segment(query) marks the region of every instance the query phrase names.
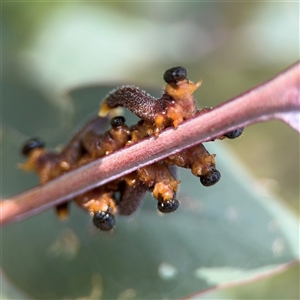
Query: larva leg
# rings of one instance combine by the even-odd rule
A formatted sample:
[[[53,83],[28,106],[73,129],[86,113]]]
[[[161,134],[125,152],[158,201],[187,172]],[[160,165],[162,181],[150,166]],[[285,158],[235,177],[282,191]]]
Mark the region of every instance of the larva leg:
[[[61,160],[65,163],[66,166],[69,166],[69,169],[73,168],[82,156],[86,153],[86,149],[84,149],[82,141],[84,137],[90,132],[99,134],[103,133],[105,127],[108,123],[108,119],[105,118],[95,117],[88,122],[78,131],[76,133],[71,139],[65,147],[61,150],[60,155]]]
[[[240,128],[238,128],[232,131],[226,133],[222,136],[221,136],[217,138],[221,140],[226,138],[230,139],[234,139],[237,138],[242,135],[242,134],[244,130],[244,128],[242,127]]]
[[[74,198],[75,202],[81,207],[87,210],[93,218],[93,222],[96,227],[104,231],[108,231],[114,228],[115,224],[115,216],[117,212],[117,207],[115,201],[113,197],[113,191],[109,190],[104,187],[99,187],[87,192],[82,195]]]
[[[89,155],[91,159],[102,157],[111,153],[125,146],[128,141],[130,137],[130,130],[125,123],[125,118],[121,116],[112,119],[110,123],[111,123],[111,128],[106,132],[102,134],[98,134],[97,132],[93,131],[89,131],[83,138],[82,143],[85,150]]]
[[[57,215],[59,219],[63,221],[67,219],[69,214],[69,202],[65,202],[61,204],[60,204],[55,207],[56,211],[56,215]]]
[[[41,184],[45,183],[61,174],[61,170],[59,154],[46,150],[44,142],[38,138],[32,138],[26,142],[23,146],[22,150],[22,154],[27,157],[27,161],[23,164],[20,165],[21,169],[28,171],[35,171],[39,176]]]
[[[125,215],[127,216],[132,214],[137,211],[145,194],[147,190],[147,187],[140,181],[138,176],[136,172],[134,172],[124,177],[124,181],[121,186],[120,191],[121,194],[119,203],[118,204],[118,211],[120,215]]]
[[[190,168],[192,173],[196,176],[200,178],[200,182],[205,186],[210,186],[218,182],[221,176],[220,172],[216,169],[215,162],[215,154],[211,155],[201,143],[191,148],[184,150],[179,153],[172,155],[165,159],[165,162],[168,164],[175,165],[186,168]]]
[[[140,179],[148,188],[152,190],[153,195],[158,201],[157,207],[160,211],[165,213],[174,211],[178,208],[179,204],[178,200],[175,199],[178,186],[181,180],[176,180],[173,176],[167,165],[160,163],[156,163],[137,170],[138,175]]]

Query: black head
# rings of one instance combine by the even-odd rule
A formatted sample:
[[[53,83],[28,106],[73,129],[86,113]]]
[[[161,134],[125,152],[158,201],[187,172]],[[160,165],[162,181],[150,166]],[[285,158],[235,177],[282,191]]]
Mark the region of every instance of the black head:
[[[182,80],[186,79],[187,75],[187,71],[184,67],[178,66],[179,67],[174,67],[170,69],[169,69],[164,73],[163,78],[166,83],[175,83]]]
[[[244,128],[242,127],[243,128],[239,128],[229,132],[223,135],[225,136],[229,139],[234,139],[240,136],[243,132]]]
[[[23,145],[21,151],[24,156],[28,156],[32,150],[39,148],[44,148],[45,146],[45,144],[43,140],[39,138],[33,138],[29,140]]]
[[[99,211],[95,213],[93,217],[93,222],[96,227],[104,231],[108,231],[112,229],[115,225],[115,221],[114,217],[111,213],[107,213],[103,211]]]
[[[116,127],[118,127],[124,125],[126,120],[125,119],[123,116],[118,116],[114,118],[110,121],[111,126],[115,128]]]
[[[215,169],[212,169],[212,170],[204,175],[200,175],[200,181],[204,187],[205,186],[208,187],[213,185],[219,181],[221,177],[221,175],[219,171]]]
[[[158,210],[163,213],[167,213],[175,211],[179,206],[179,201],[175,199],[169,199],[171,200],[163,201],[159,201],[157,205]]]

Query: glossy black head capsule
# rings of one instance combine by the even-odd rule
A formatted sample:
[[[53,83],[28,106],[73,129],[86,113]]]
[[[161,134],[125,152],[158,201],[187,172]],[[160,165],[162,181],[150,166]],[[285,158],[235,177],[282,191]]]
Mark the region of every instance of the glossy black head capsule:
[[[126,120],[125,119],[123,116],[118,116],[114,118],[110,121],[111,126],[114,127],[118,127],[124,125]]]
[[[200,175],[200,181],[204,187],[205,186],[208,187],[213,185],[219,181],[221,177],[221,175],[219,171],[215,169],[212,169],[211,171],[204,175]]]
[[[24,156],[28,156],[32,150],[39,148],[44,148],[45,146],[45,145],[44,141],[40,138],[33,138],[29,140],[23,145],[21,151]]]
[[[187,75],[187,71],[184,67],[178,66],[179,67],[174,67],[170,69],[169,69],[164,73],[163,78],[166,83],[175,83],[182,80],[186,79]]]
[[[106,231],[108,231],[112,229],[115,225],[115,221],[114,216],[110,213],[108,213],[103,211],[99,211],[95,213],[93,217],[93,222],[95,226],[101,230]]]
[[[163,201],[159,201],[157,205],[158,210],[163,213],[169,213],[175,211],[179,206],[179,201],[175,199],[169,199],[171,200]]]
[[[244,128],[242,127],[243,128],[239,128],[229,132],[223,135],[225,136],[229,139],[234,139],[240,136],[243,132]]]

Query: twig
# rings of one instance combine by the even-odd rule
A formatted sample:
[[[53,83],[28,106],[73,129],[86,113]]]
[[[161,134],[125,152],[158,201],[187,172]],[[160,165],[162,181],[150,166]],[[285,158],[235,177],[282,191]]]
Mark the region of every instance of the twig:
[[[300,100],[300,83],[299,73],[300,63],[297,63],[271,80],[252,89],[239,96],[220,105],[209,112],[184,122],[175,131],[172,127],[164,131],[156,138],[151,137],[134,144],[101,159],[96,160],[84,166],[62,176],[42,186],[37,187],[2,201],[1,206],[0,224],[4,225],[21,220],[39,213],[94,187],[99,186],[133,171],[139,168],[153,163],[193,145],[210,140],[215,137],[239,127],[274,119],[283,120],[295,129],[299,130]]]

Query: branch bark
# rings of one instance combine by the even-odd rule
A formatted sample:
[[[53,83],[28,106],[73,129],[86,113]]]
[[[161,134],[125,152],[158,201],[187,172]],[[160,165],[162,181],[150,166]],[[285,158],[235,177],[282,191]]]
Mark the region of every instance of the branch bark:
[[[287,123],[293,128],[300,132],[299,124],[300,108],[300,63],[298,62],[274,78],[216,107],[208,113],[197,116],[182,123],[176,130],[169,128],[161,133],[158,138],[150,137],[116,152],[106,157],[94,161],[84,166],[62,176],[42,186],[37,187],[2,201],[1,206],[0,222],[1,226],[24,219],[39,213],[79,194],[129,173],[139,168],[153,163],[193,145],[207,141],[236,128],[273,119],[278,119]]]

